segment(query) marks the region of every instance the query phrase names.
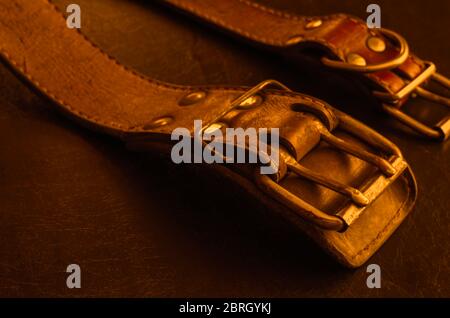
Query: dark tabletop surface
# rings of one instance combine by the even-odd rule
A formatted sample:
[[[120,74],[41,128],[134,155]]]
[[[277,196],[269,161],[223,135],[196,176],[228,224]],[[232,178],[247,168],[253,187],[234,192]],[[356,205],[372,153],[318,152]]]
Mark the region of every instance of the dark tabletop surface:
[[[353,270],[342,268],[293,227],[246,198],[240,191],[200,170],[172,165],[158,156],[128,152],[120,141],[88,131],[60,115],[50,104],[29,90],[4,67],[0,69],[0,296],[183,296],[363,297],[398,296],[403,297],[450,296],[449,254],[450,240],[450,143],[429,142],[410,133],[377,110],[377,104],[366,91],[352,81],[323,71],[314,71],[301,65],[296,66],[276,56],[261,52],[150,1],[102,0],[77,0],[82,10],[82,32],[121,62],[151,77],[178,84],[205,84],[252,85],[270,77],[279,80],[295,90],[317,96],[368,124],[398,144],[416,173],[420,194],[414,210],[392,237],[369,262],[381,265],[382,289],[367,289],[366,266]],[[378,0],[382,10],[382,26],[396,30],[405,37],[416,54],[424,59],[434,61],[443,74],[450,75],[449,51],[450,1],[434,1]],[[372,1],[296,0],[264,0],[265,4],[299,14],[309,15],[342,12],[351,13],[365,19],[367,5]],[[79,264],[82,272],[82,289],[66,288],[66,267],[73,263]],[[430,104],[414,100],[412,112],[426,112]],[[54,0],[62,10],[72,1]]]

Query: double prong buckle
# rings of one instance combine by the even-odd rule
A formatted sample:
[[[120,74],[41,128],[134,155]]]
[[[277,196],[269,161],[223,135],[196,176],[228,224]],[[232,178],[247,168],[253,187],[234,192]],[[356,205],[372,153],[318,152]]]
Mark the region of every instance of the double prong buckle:
[[[450,89],[450,80],[442,75],[436,72],[436,68],[434,64],[430,62],[425,62],[426,67],[423,72],[395,94],[376,91],[372,93],[383,101],[383,109],[392,116],[398,120],[424,136],[435,139],[446,140],[450,135],[450,115],[439,122],[433,127],[430,127],[422,123],[399,109],[399,104],[404,98],[413,93],[421,97],[431,101],[437,103],[450,107],[450,99],[439,95],[421,87],[423,83],[430,79],[440,84],[446,89]]]
[[[400,176],[408,166],[397,147],[380,135],[345,114],[337,112],[339,120],[339,128],[344,131],[359,138],[371,146],[384,152],[385,156],[381,156],[368,151],[357,145],[335,136],[325,127],[320,131],[321,139],[331,146],[378,167],[379,173],[362,183],[359,189],[344,184],[318,172],[312,170],[302,165],[290,155],[283,154],[283,158],[288,170],[294,173],[298,176],[335,191],[345,196],[349,199],[346,204],[333,214],[326,213],[306,202],[283,187],[267,175],[255,174],[257,184],[267,193],[319,227],[328,230],[343,231],[355,221],[364,212],[365,208],[371,204],[382,194],[384,190]]]
[[[320,132],[321,139],[333,147],[369,163],[378,168],[379,172],[364,182],[359,189],[344,184],[332,178],[310,169],[302,165],[286,151],[281,151],[280,165],[283,162],[289,171],[299,176],[344,195],[349,199],[343,207],[331,214],[320,210],[302,199],[279,184],[278,174],[270,175],[261,174],[259,169],[255,169],[255,180],[260,189],[285,206],[292,210],[303,218],[326,230],[343,231],[355,221],[362,214],[366,207],[372,204],[383,192],[387,187],[399,177],[408,166],[399,149],[392,143],[382,136],[356,120],[334,109],[331,112],[338,118],[340,129],[358,138],[374,148],[383,152],[383,156],[371,152],[355,144],[333,135],[326,124],[321,125]],[[250,89],[235,100],[230,107],[212,122],[219,121],[225,114],[234,109],[241,103],[259,92],[269,85],[275,85],[283,89],[289,89],[277,81],[269,80],[261,83]],[[305,112],[309,112],[317,116],[317,109],[305,110]]]

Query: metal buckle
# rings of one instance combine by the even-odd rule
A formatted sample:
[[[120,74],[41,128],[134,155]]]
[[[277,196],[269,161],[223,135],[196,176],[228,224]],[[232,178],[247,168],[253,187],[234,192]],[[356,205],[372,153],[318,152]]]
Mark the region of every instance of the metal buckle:
[[[378,167],[382,173],[364,183],[360,189],[350,187],[311,170],[301,165],[292,158],[284,159],[288,169],[299,176],[338,192],[350,198],[348,204],[333,215],[321,211],[284,188],[266,175],[256,174],[256,181],[264,191],[280,202],[286,205],[306,219],[325,230],[343,231],[355,221],[362,214],[366,207],[376,200],[387,187],[399,177],[408,166],[397,147],[380,135],[345,115],[339,113],[340,128],[357,136],[369,144],[383,150],[387,150],[389,158],[385,159],[367,151],[358,146],[348,142],[335,136],[325,129],[321,131],[322,139],[332,146],[357,157]]]
[[[357,157],[378,167],[381,173],[366,181],[360,189],[353,188],[307,168],[303,166],[292,157],[286,153],[282,157],[288,170],[299,176],[338,192],[350,198],[348,204],[332,215],[318,209],[279,185],[273,176],[259,174],[259,169],[255,169],[255,179],[258,186],[273,198],[291,209],[307,220],[326,230],[344,231],[349,226],[361,215],[366,206],[370,205],[393,181],[397,179],[408,166],[402,157],[400,150],[392,143],[379,134],[352,118],[334,109],[335,114],[339,120],[339,127],[363,140],[368,144],[387,153],[389,158],[387,159],[372,153],[358,146],[333,135],[324,124],[320,131],[321,139],[332,146]],[[273,84],[288,90],[286,86],[276,81],[269,80],[259,84],[240,96],[232,103],[231,107],[222,113],[216,120],[220,120],[226,113],[235,108],[241,103],[266,87]],[[317,109],[311,109],[311,113],[317,114]]]
[[[402,36],[395,32],[384,28],[378,28],[379,32],[389,38],[393,39],[399,46],[399,54],[393,59],[389,61],[382,63],[370,65],[363,65],[365,66],[351,64],[344,62],[331,60],[326,57],[321,58],[321,62],[325,65],[334,68],[343,70],[359,72],[366,73],[373,72],[390,69],[394,68],[399,66],[405,62],[409,55],[409,47],[406,41]]]
[[[450,80],[442,75],[437,73],[435,65],[430,62],[424,62],[427,66],[423,72],[395,94],[376,91],[372,93],[386,103],[383,103],[383,109],[392,116],[419,133],[430,138],[445,140],[450,136],[450,116],[448,116],[442,120],[434,127],[430,127],[422,123],[399,109],[396,104],[411,93],[414,93],[423,98],[433,102],[442,104],[450,107],[450,99],[429,91],[419,86],[421,85],[430,78],[440,84],[447,89],[450,89]]]

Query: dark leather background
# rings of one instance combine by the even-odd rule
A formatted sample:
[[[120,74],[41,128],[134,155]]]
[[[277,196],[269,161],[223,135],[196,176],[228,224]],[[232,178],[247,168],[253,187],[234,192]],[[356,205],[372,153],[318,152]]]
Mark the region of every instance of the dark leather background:
[[[379,264],[382,270],[382,289],[366,288],[366,267],[350,270],[342,268],[294,228],[244,196],[241,191],[198,168],[175,166],[154,155],[131,153],[117,140],[88,131],[60,115],[48,102],[31,92],[4,67],[0,70],[0,296],[140,296],[183,297],[190,296],[355,297],[435,297],[450,296],[449,254],[450,194],[450,141],[440,144],[418,138],[376,110],[377,103],[356,82],[300,65],[296,67],[278,57],[254,49],[149,1],[101,0],[77,0],[82,9],[82,32],[121,62],[149,76],[177,84],[214,84],[253,85],[267,78],[278,79],[295,90],[312,94],[327,101],[377,129],[400,146],[416,174],[420,193],[415,209],[393,236],[369,262]],[[450,5],[447,0],[433,1],[379,0],[382,10],[382,24],[404,35],[417,55],[435,62],[442,73],[450,75],[449,51]],[[345,12],[365,18],[368,1],[264,0],[265,4],[305,15]],[[82,272],[82,289],[66,288],[66,267],[72,263],[80,264]],[[426,112],[427,102],[414,101],[415,113]],[[56,4],[63,10],[72,1],[56,0]]]

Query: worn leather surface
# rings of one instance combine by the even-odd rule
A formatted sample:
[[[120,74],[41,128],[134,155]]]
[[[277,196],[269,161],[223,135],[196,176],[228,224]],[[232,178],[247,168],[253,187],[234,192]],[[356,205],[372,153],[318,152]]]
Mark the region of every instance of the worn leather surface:
[[[316,51],[308,53],[320,64],[320,57],[331,55],[333,59],[345,62],[349,53],[355,53],[364,58],[368,65],[390,61],[399,55],[399,49],[387,40],[382,33],[367,27],[366,21],[348,14],[333,14],[317,16],[310,16],[297,12],[275,11],[273,7],[265,6],[260,3],[244,0],[217,1],[211,0],[167,0],[162,2],[172,6],[191,15],[208,24],[258,45],[270,47],[274,50],[297,56],[307,48],[315,47]],[[414,78],[419,75],[424,68],[423,62],[412,54],[395,70],[383,70],[365,75],[372,81],[371,85],[389,93],[397,93],[408,83],[395,73],[402,72],[409,78]],[[366,41],[371,36],[376,36],[384,40],[387,48],[382,52],[374,52],[368,48]],[[318,19],[322,22],[319,28],[308,28],[308,23]],[[302,37],[294,44],[290,41]]]
[[[212,189],[210,180],[200,172],[186,172],[183,168],[170,166],[157,158],[126,153],[121,146],[107,138],[84,132],[47,108],[46,103],[35,97],[7,72],[3,70],[6,90],[7,115],[18,115],[16,120],[4,119],[5,126],[13,130],[15,138],[11,140],[11,133],[4,133],[5,143],[10,140],[10,149],[2,158],[9,158],[14,165],[5,170],[5,191],[9,194],[4,202],[8,214],[3,214],[4,235],[14,243],[5,246],[2,275],[10,284],[1,285],[7,295],[86,295],[172,296],[257,295],[288,296],[333,295],[337,296],[383,294],[383,289],[375,292],[365,288],[365,271],[347,272],[334,265],[293,229],[254,204],[244,201],[244,197],[234,190],[228,194],[230,184],[222,185],[220,195],[214,195],[218,188]],[[217,34],[205,35],[204,30],[156,6],[117,1],[80,4],[85,10],[83,31],[123,62],[153,77],[181,84],[228,83],[250,85],[259,79],[275,76],[293,84],[297,90],[308,90],[297,83],[298,71],[290,73],[286,64],[265,66],[273,57],[260,55],[229,42]],[[382,267],[395,268],[399,261],[420,264],[420,260],[410,255],[423,240],[416,239],[414,245],[407,240],[421,232],[437,234],[440,226],[443,238],[449,229],[434,220],[434,229],[408,220],[410,233],[389,249],[398,233],[375,258]],[[433,272],[434,283],[419,277],[428,275],[420,266],[402,267],[409,275],[396,270],[398,277],[419,276],[411,284],[418,286],[413,294],[442,295],[446,293],[445,274],[448,267],[446,249],[436,243],[434,257],[437,262]],[[402,137],[413,153],[422,147],[432,150],[440,163],[429,163],[445,181],[445,148],[417,140],[405,133]],[[75,258],[67,263],[79,262],[83,270],[83,289],[74,292],[66,289],[64,271],[67,258]],[[444,217],[447,212],[446,189],[441,187],[442,195],[439,204],[431,213]],[[396,282],[390,285],[384,295],[404,295]],[[355,91],[361,102],[370,103],[370,99]],[[321,96],[332,101],[329,90],[324,89]],[[78,150],[67,154],[68,142]],[[346,85],[337,80],[333,85],[341,85],[337,95]],[[357,101],[339,98],[352,106]],[[374,112],[367,119],[384,117]],[[430,289],[419,289],[421,285],[434,284]],[[319,80],[306,69],[313,82]],[[80,183],[81,187],[74,190],[74,183]],[[388,268],[387,279],[393,279]],[[400,282],[408,286],[408,278]],[[142,45],[146,40],[154,45]],[[208,58],[214,53],[218,58]],[[132,43],[134,33],[138,34]]]
[[[48,1],[6,0],[1,2],[0,21],[9,28],[0,29],[0,54],[6,64],[29,86],[55,104],[59,109],[85,126],[125,139],[128,146],[145,151],[155,151],[155,142],[159,143],[156,150],[163,151],[160,146],[165,146],[165,153],[170,154],[170,132],[176,127],[185,127],[192,132],[193,120],[203,120],[205,126],[229,108],[235,98],[244,93],[245,89],[219,86],[197,88],[160,82],[140,75],[121,64],[90,41],[84,34],[67,28],[63,14]],[[270,208],[279,205],[278,210],[303,228],[328,252],[346,266],[355,267],[364,264],[392,233],[411,210],[417,195],[414,177],[403,159],[397,157],[395,166],[387,184],[375,191],[381,193],[388,184],[393,183],[379,198],[369,194],[372,198],[360,217],[343,233],[330,233],[323,229],[311,231],[312,224],[304,222],[303,218],[321,224],[327,230],[342,231],[345,227],[343,220],[329,216],[348,209],[361,211],[360,207],[351,204],[348,198],[297,176],[293,172],[286,176],[286,168],[279,168],[275,178],[280,181],[280,185],[296,195],[297,199],[288,199],[292,194],[277,199],[280,191],[270,192],[270,185],[264,192],[258,189],[252,165],[226,165],[237,173],[225,172],[239,187],[244,188]],[[346,126],[347,131],[370,143],[374,142],[387,151],[389,156],[401,156],[399,149],[369,129],[343,113],[339,113],[319,100],[286,90],[273,90],[259,93],[262,99],[261,106],[245,109],[235,109],[220,120],[232,127],[279,128],[280,143],[287,146],[300,163],[325,176],[324,171],[340,182],[361,189],[366,186],[366,180],[380,176],[384,181],[388,179],[367,162],[360,160],[324,143],[318,145],[323,131],[342,130],[340,126]],[[205,95],[204,99],[192,105],[187,106],[180,103],[189,92],[201,90]],[[166,125],[154,126],[150,123],[156,118],[172,118]],[[309,112],[290,109],[295,104],[309,108]],[[372,194],[377,186],[373,184],[366,192]],[[347,221],[349,217],[341,216]]]

